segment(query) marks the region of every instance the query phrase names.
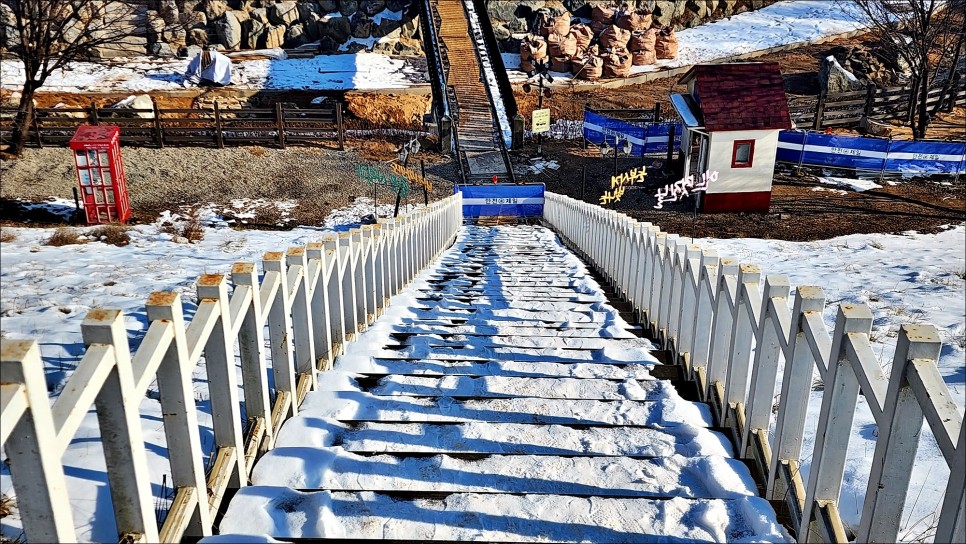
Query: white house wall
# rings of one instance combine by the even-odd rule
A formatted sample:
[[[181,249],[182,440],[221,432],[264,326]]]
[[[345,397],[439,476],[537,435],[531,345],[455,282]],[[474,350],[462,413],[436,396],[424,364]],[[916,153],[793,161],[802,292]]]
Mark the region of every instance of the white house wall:
[[[770,191],[776,158],[779,129],[764,130],[718,131],[711,133],[708,165],[707,170],[719,172],[718,180],[708,186],[707,193],[729,193]],[[755,140],[752,168],[731,168],[735,140]]]

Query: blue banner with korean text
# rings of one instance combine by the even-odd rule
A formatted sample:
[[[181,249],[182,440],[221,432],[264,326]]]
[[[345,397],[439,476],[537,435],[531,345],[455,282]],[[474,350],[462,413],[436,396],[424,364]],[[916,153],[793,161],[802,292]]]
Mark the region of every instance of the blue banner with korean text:
[[[674,144],[676,148],[680,146],[683,125],[673,125],[669,123],[649,123],[638,125],[604,115],[585,110],[583,124],[583,135],[586,140],[597,145],[602,145],[606,142],[612,148],[618,140],[620,145],[629,140],[632,146],[629,155],[636,156],[647,154],[666,153],[669,135],[672,126],[675,126]]]
[[[780,131],[777,155],[778,161],[813,165],[907,174],[966,174],[966,142],[909,141],[836,135],[799,131]]]
[[[491,185],[457,185],[455,191],[462,192],[462,201],[463,217],[496,216],[538,217],[543,216],[544,198],[545,188],[544,184],[495,184]]]

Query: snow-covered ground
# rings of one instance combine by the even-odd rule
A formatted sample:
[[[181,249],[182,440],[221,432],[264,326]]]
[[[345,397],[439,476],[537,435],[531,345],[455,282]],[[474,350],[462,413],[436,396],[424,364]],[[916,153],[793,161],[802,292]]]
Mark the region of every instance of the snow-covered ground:
[[[131,228],[132,244],[121,248],[94,241],[81,245],[54,247],[42,245],[51,229],[4,228],[17,238],[2,244],[0,311],[3,335],[8,338],[38,338],[54,395],[83,353],[79,325],[87,311],[97,306],[123,309],[132,345],[136,346],[145,330],[143,303],[152,290],[172,290],[182,294],[188,316],[192,316],[194,281],[200,273],[226,273],[235,260],[259,260],[263,252],[317,240],[325,234],[321,228],[300,228],[290,231],[235,230],[219,223],[205,229],[205,239],[195,244],[177,243],[155,223]],[[965,227],[959,226],[937,235],[857,235],[806,243],[750,239],[697,241],[700,245],[717,248],[720,254],[760,264],[765,274],[787,274],[793,285],[821,285],[830,305],[825,317],[831,329],[835,306],[841,302],[866,302],[875,314],[874,347],[884,366],[890,365],[897,326],[909,322],[930,322],[938,327],[945,346],[938,366],[959,408],[966,406],[966,365],[964,361],[964,338],[966,334]],[[114,530],[95,418],[92,412],[64,456],[79,538],[96,541],[113,540]],[[927,435],[920,450],[904,520],[904,536],[911,539],[933,526],[947,471],[935,445]],[[851,524],[857,519],[873,450],[874,426],[860,398],[840,510]],[[161,495],[160,484],[167,471],[158,402],[148,397],[142,403],[142,419],[156,494]],[[200,366],[194,374],[204,444],[212,443],[205,372]],[[347,222],[372,209],[364,201],[353,211],[334,212]],[[10,494],[12,485],[7,472],[0,466],[0,491]],[[820,397],[816,391],[811,404],[809,428],[813,430]],[[3,530],[12,537],[19,533],[14,519],[5,518]],[[808,437],[805,448],[806,469],[813,437]]]

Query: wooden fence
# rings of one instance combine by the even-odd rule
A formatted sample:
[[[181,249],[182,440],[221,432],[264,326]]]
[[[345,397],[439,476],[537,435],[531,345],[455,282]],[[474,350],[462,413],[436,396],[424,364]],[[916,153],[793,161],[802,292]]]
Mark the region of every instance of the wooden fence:
[[[896,542],[923,422],[929,424],[950,471],[934,542],[966,542],[966,483],[966,426],[935,364],[942,348],[936,329],[930,325],[903,325],[900,330],[890,377],[884,374],[869,343],[873,316],[864,304],[840,304],[831,336],[824,323],[825,295],[820,287],[800,286],[791,302],[789,280],[783,276],[763,276],[755,264],[741,264],[628,216],[556,194],[546,193],[544,217],[573,248],[611,283],[665,348],[675,352],[687,378],[696,382],[702,400],[709,403],[719,424],[732,430],[737,452],[764,476],[766,498],[786,503],[799,541],[847,542],[847,533],[837,510],[848,445],[858,394],[864,395],[879,428],[857,542]],[[813,452],[803,452],[811,460],[807,486],[799,475],[807,404],[816,367],[825,385]],[[772,414],[780,359],[785,360],[777,414]],[[775,436],[768,431],[774,420]]]
[[[812,128],[816,130],[826,127],[856,125],[864,117],[875,120],[884,120],[900,118],[905,115],[908,108],[911,90],[909,87],[879,88],[872,86],[864,90],[851,92],[823,94],[816,96],[788,96],[788,105],[791,118],[799,128]],[[941,89],[934,89],[929,92],[927,103],[931,109],[938,101],[943,100],[946,107],[966,105],[966,81],[956,86],[943,98]]]
[[[184,323],[181,296],[171,292],[152,292],[146,304],[149,327],[137,351],[131,354],[120,310],[92,309],[81,326],[86,353],[51,407],[38,344],[31,340],[0,340],[2,383],[0,387],[0,440],[11,461],[10,469],[26,537],[29,542],[68,542],[77,540],[61,457],[93,404],[96,408],[119,537],[122,542],[178,542],[185,536],[209,535],[228,489],[245,486],[258,455],[272,448],[277,431],[286,419],[295,415],[306,393],[317,388],[318,373],[329,368],[335,356],[383,311],[391,298],[452,243],[462,222],[461,197],[457,194],[413,214],[348,231],[302,247],[264,254],[261,282],[253,262],[236,262],[231,271],[231,295],[225,275],[205,273],[197,282],[198,307],[190,323]],[[139,411],[148,386],[157,379],[175,497],[162,527],[157,526]],[[216,450],[210,471],[205,472],[192,384],[192,370],[205,357]],[[236,357],[239,361],[246,421],[241,418]],[[268,369],[274,377],[274,387],[269,387]],[[265,328],[270,346],[266,355]]]
[[[278,103],[272,108],[221,109],[216,102],[213,109],[161,109],[155,104],[153,109],[100,108],[93,104],[87,108],[38,108],[28,134],[28,142],[39,147],[46,145],[66,145],[78,126],[86,124],[108,124],[121,127],[121,145],[164,147],[168,145],[206,145],[221,148],[227,145],[261,145],[285,148],[287,144],[336,140],[340,150],[344,149],[345,132],[341,103],[332,108],[291,108]],[[8,142],[11,137],[17,112],[15,108],[0,108],[0,142]]]

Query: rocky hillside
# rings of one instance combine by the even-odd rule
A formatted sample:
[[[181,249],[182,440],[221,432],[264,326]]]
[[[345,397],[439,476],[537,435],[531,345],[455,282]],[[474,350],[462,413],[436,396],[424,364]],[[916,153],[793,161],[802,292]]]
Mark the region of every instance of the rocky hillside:
[[[521,42],[528,33],[537,34],[539,21],[568,12],[588,23],[595,7],[609,8],[616,11],[626,6],[629,10],[642,9],[652,13],[654,25],[679,30],[748,11],[757,10],[778,0],[574,0],[489,0],[487,7],[497,40],[504,52],[518,53]]]

